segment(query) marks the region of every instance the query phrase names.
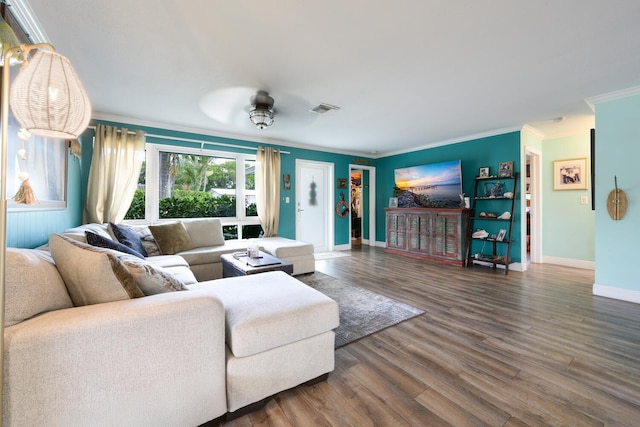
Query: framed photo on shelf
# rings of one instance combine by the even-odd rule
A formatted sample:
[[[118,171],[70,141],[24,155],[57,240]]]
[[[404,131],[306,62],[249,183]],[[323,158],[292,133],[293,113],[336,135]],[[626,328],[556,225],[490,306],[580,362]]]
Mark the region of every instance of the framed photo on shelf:
[[[586,158],[578,158],[574,159],[554,160],[554,190],[587,190],[587,181]]]
[[[497,236],[496,237],[496,241],[502,241],[505,239],[506,235],[506,229],[500,229],[500,230]]]
[[[338,178],[337,181],[337,187],[342,189],[347,188],[347,179],[343,178]]]
[[[486,178],[490,176],[490,167],[480,167],[479,170],[478,177],[482,178]]]
[[[398,198],[396,197],[393,197],[389,198],[389,207],[392,208],[397,208],[398,206]]]
[[[513,163],[514,162],[511,161],[507,162],[501,162],[499,163],[498,174],[499,177],[512,177],[513,171]]]

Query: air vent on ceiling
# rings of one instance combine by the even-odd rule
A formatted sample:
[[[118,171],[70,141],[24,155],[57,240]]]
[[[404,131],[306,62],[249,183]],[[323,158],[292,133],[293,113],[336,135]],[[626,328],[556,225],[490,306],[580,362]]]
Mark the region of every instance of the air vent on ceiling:
[[[339,107],[323,103],[322,103],[309,110],[311,112],[319,114],[325,114],[333,110],[338,110],[341,108]]]

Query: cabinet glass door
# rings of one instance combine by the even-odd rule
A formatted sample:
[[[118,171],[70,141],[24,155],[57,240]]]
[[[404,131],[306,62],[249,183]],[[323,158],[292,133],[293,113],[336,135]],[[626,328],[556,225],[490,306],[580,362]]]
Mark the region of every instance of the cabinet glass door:
[[[404,249],[406,245],[405,240],[405,233],[406,219],[404,214],[397,214],[387,214],[387,246],[391,248],[395,248]]]
[[[434,216],[434,232],[432,254],[447,257],[458,257],[458,246],[459,221],[457,216],[449,215],[441,215],[439,214]]]
[[[429,249],[429,232],[430,226],[429,221],[431,217],[427,214],[410,214],[408,221],[409,226],[408,230],[409,240],[409,250],[411,251],[427,253]]]

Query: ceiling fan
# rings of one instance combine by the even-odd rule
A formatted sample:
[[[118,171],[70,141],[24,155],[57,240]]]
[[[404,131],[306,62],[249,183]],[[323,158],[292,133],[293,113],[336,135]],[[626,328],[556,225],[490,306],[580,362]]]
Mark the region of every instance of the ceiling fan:
[[[216,90],[204,95],[200,102],[200,108],[204,113],[218,122],[231,125],[240,128],[247,128],[252,127],[260,129],[265,129],[273,124],[277,114],[278,129],[289,129],[310,124],[320,115],[329,109],[338,109],[327,104],[314,105],[299,97],[280,93],[273,97],[267,90],[241,86],[235,86]]]

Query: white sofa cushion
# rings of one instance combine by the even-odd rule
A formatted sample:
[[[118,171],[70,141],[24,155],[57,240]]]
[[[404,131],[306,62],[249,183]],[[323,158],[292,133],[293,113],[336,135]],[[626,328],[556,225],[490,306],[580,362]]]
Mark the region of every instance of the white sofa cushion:
[[[190,289],[204,290],[210,292],[221,300],[225,308],[226,342],[235,357],[246,357],[332,330],[339,325],[338,305],[334,300],[281,271],[275,271],[253,275],[213,280],[189,286]]]
[[[73,305],[63,281],[50,254],[45,251],[25,249],[8,248],[6,253],[5,324],[8,327],[45,312],[73,307]]]
[[[225,241],[220,220],[211,218],[200,218],[196,219],[183,220],[184,225],[191,238],[194,248],[216,246],[225,244]]]

